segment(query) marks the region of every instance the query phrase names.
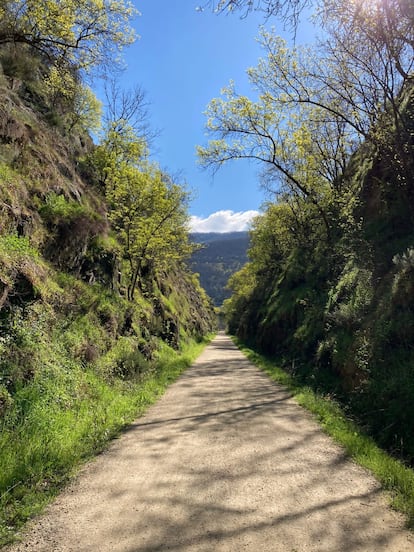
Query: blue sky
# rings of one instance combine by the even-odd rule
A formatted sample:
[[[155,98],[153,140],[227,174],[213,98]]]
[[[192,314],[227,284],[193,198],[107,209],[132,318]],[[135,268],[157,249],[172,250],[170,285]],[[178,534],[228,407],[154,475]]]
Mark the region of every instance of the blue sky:
[[[154,157],[163,168],[174,174],[180,172],[194,196],[190,209],[195,231],[228,231],[245,229],[248,222],[259,209],[265,198],[258,184],[257,167],[246,161],[235,162],[223,168],[213,176],[198,166],[195,150],[196,146],[206,143],[204,112],[209,101],[219,95],[221,88],[234,79],[238,92],[250,93],[245,69],[256,64],[262,53],[256,40],[263,17],[255,12],[245,19],[235,15],[216,15],[207,10],[200,12],[195,9],[203,0],[136,0],[136,6],[141,13],[134,25],[141,38],[125,52],[126,69],[120,85],[126,89],[138,84],[146,91],[149,107],[151,125],[161,132],[153,143]]]

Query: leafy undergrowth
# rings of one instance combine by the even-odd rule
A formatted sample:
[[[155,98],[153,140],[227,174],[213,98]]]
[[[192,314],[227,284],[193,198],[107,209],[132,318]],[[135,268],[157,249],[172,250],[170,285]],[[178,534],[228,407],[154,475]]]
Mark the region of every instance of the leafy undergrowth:
[[[206,338],[200,343],[191,342],[184,346],[181,352],[177,352],[166,345],[162,345],[150,370],[135,381],[113,381],[109,383],[94,371],[74,362],[57,364],[41,372],[28,384],[14,394],[13,403],[0,424],[0,546],[14,540],[17,531],[31,517],[40,511],[58,492],[73,474],[82,461],[91,457],[105,448],[110,440],[135,418],[141,415],[163,392],[195,359],[210,339]]]
[[[240,348],[251,361],[269,375],[271,379],[287,387],[300,405],[312,412],[325,432],[344,448],[347,454],[359,464],[372,472],[384,489],[390,492],[392,499],[392,506],[406,515],[408,525],[412,530],[414,527],[414,471],[406,466],[400,461],[391,457],[377,446],[373,439],[365,434],[354,422],[347,418],[340,406],[332,397],[318,393],[281,368],[275,359],[270,359],[250,349],[240,342],[235,340]]]

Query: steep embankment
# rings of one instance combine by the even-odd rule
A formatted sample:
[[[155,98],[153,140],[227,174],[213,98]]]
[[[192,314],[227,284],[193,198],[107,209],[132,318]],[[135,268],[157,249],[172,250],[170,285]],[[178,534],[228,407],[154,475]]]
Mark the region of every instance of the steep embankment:
[[[63,96],[54,97],[46,87],[41,62],[22,47],[9,56],[6,49],[1,51],[0,80],[0,425],[0,541],[5,539],[52,494],[81,459],[100,449],[106,441],[141,409],[155,398],[162,388],[188,364],[190,344],[201,340],[214,326],[212,307],[196,277],[187,270],[178,255],[165,263],[160,252],[157,265],[146,250],[145,264],[133,282],[136,287],[133,299],[127,297],[131,284],[131,259],[123,244],[123,235],[111,223],[107,196],[92,159],[95,146],[77,118],[77,114]],[[166,196],[168,189],[161,181],[157,189]],[[157,216],[156,197],[150,207]]]
[[[375,141],[365,143],[352,157],[344,173],[333,189],[324,192],[319,206],[323,209],[330,232],[327,237],[326,228],[309,202],[281,203],[270,207],[252,232],[251,262],[231,280],[234,294],[226,306],[230,329],[265,352],[282,357],[288,369],[307,382],[342,401],[351,415],[384,447],[412,464],[414,460],[414,360],[413,345],[414,339],[414,186],[414,87],[408,84],[399,98],[399,128],[394,125],[391,115],[384,114]]]

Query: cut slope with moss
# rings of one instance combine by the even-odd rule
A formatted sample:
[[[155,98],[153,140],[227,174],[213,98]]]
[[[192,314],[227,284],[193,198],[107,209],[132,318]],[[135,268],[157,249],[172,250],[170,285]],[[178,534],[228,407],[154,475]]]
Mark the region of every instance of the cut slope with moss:
[[[0,465],[5,466],[0,475],[0,543],[9,540],[17,528],[53,495],[80,461],[101,449],[110,438],[159,395],[162,390],[192,359],[215,324],[213,308],[198,280],[180,259],[159,270],[148,271],[137,284],[134,300],[128,299],[125,278],[127,263],[116,231],[109,222],[107,200],[90,159],[96,147],[85,130],[72,124],[69,104],[57,105],[45,90],[41,62],[33,57],[32,71],[26,70],[23,62],[31,59],[23,49],[13,62],[0,47],[0,213]]]
[[[298,199],[270,206],[251,233],[250,263],[231,279],[233,296],[225,305],[230,330],[244,341],[277,358],[304,381],[340,400],[351,417],[387,451],[413,465],[414,461],[414,238],[414,86],[409,82],[400,95],[401,115],[405,122],[404,132],[399,133],[385,112],[380,130],[388,147],[378,147],[368,142],[359,147],[350,159],[335,193],[326,193],[324,200],[332,231],[328,240],[309,202]]]

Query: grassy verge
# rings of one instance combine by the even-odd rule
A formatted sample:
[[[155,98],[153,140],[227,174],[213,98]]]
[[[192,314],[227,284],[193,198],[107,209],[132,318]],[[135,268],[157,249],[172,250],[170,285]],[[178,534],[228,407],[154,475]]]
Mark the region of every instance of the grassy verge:
[[[18,391],[13,398],[13,406],[0,424],[0,545],[11,542],[25,521],[40,511],[62,487],[73,474],[82,461],[103,450],[111,438],[130,422],[145,411],[164,391],[196,358],[209,340],[205,339],[202,343],[190,343],[179,353],[166,346],[161,348],[153,369],[143,378],[136,382],[117,380],[109,383],[92,371],[74,363],[66,366],[58,363],[54,366],[41,371],[30,384]]]
[[[371,471],[381,484],[383,488],[391,493],[392,499],[392,506],[406,515],[409,528],[414,529],[414,471],[398,460],[391,457],[377,446],[373,439],[363,433],[358,426],[346,417],[337,402],[328,396],[322,396],[310,388],[301,384],[295,377],[285,372],[277,365],[277,361],[269,359],[246,347],[241,342],[236,343],[251,361],[269,375],[271,379],[287,387],[300,405],[313,413],[324,430],[338,443],[343,446],[347,454],[359,464]]]

